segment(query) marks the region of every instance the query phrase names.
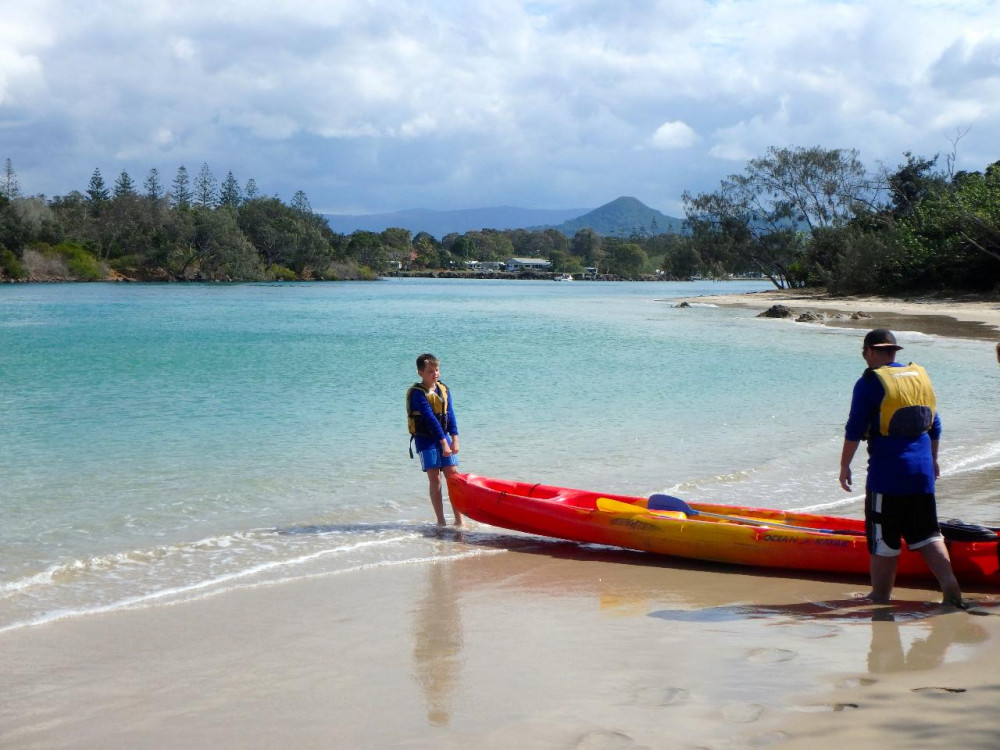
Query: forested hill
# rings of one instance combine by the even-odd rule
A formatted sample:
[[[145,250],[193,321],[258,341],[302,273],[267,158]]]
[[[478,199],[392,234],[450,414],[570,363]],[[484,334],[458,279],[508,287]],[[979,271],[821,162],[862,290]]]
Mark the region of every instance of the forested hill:
[[[554,228],[570,238],[580,229],[589,229],[603,236],[629,236],[635,234],[655,235],[665,233],[678,233],[682,231],[683,220],[668,216],[647,206],[634,197],[620,197],[596,209],[575,208],[565,209],[530,209],[507,206],[441,211],[422,209],[413,209],[367,215],[323,214],[334,231],[345,234],[357,231],[381,232],[391,228],[405,229],[414,234],[427,233],[439,239],[451,234],[489,229],[502,231],[522,229],[541,230]]]
[[[566,221],[554,227],[567,236],[573,236],[578,230],[589,229],[603,236],[627,236],[637,234],[656,235],[666,233],[682,233],[683,220],[669,216],[647,206],[634,197],[620,197],[586,214]]]
[[[439,211],[420,208],[365,215],[333,214],[327,213],[323,214],[333,230],[345,234],[357,231],[381,232],[391,228],[405,229],[414,234],[424,232],[439,239],[450,234],[481,230],[485,228],[498,230],[519,229],[534,226],[551,226],[586,213],[590,209],[582,208],[556,209],[530,209],[507,206]]]

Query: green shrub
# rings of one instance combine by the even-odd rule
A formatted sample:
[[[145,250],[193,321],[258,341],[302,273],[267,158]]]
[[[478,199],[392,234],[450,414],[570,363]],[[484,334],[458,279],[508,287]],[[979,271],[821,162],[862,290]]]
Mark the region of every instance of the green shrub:
[[[63,242],[50,249],[65,260],[70,275],[74,278],[85,281],[93,281],[105,279],[107,274],[95,257],[80,245],[70,242]]]
[[[298,280],[297,274],[289,268],[279,265],[275,265],[270,268],[270,273],[272,280],[279,281],[294,281]]]
[[[15,256],[13,252],[6,248],[0,249],[0,276],[6,276],[13,279],[25,279],[28,275],[27,270],[21,261]]]

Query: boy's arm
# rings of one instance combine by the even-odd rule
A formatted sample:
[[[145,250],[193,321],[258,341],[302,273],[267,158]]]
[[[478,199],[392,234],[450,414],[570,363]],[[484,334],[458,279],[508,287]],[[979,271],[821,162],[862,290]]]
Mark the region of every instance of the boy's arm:
[[[413,393],[411,397],[413,405],[420,413],[424,421],[435,432],[433,439],[446,442],[446,437],[424,393],[418,389],[414,389]]]
[[[459,443],[457,422],[453,406],[453,397],[451,391],[449,391],[448,405],[447,406],[449,431],[451,438],[451,452],[455,453],[459,453]]]

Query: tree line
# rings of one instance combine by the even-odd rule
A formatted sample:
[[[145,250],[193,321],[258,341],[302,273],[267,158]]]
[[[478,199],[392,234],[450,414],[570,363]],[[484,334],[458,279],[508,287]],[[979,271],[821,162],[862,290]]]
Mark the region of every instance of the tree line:
[[[938,167],[938,156],[926,158],[904,153],[905,161],[893,169],[866,170],[855,150],[812,148],[770,148],[765,156],[749,161],[743,173],[728,176],[714,192],[684,196],[690,251],[703,268],[757,270],[779,287],[824,286],[834,294],[885,293],[949,290],[1000,292],[1000,162],[993,163],[980,172],[954,171],[954,152],[946,157],[944,167]]]
[[[462,272],[468,261],[502,261],[512,257],[546,258],[556,273],[580,273],[590,267],[609,277],[681,279],[753,274],[768,278],[778,287],[824,286],[834,293],[899,293],[935,290],[997,291],[1000,283],[1000,161],[979,172],[954,171],[954,153],[938,168],[938,157],[924,158],[907,153],[898,167],[868,171],[854,149],[770,148],[765,155],[748,161],[743,172],[728,176],[712,193],[684,194],[685,231],[678,233],[635,232],[607,237],[585,228],[568,237],[555,229],[482,230],[449,234],[439,240],[429,234],[394,227],[381,232],[336,233],[299,190],[288,205],[276,197],[262,196],[253,178],[241,185],[230,170],[220,184],[206,164],[193,178],[180,166],[168,190],[154,168],[140,186],[123,170],[110,188],[96,168],[85,191],[48,199],[43,196],[24,197],[9,158],[0,177],[0,277],[16,279],[66,278],[88,280],[115,278],[151,280],[365,279],[401,269],[417,272],[445,270]]]

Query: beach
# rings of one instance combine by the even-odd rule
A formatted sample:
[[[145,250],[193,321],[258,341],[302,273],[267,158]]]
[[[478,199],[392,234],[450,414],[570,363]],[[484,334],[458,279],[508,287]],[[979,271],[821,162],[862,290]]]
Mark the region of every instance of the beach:
[[[444,534],[439,544],[450,549],[478,547],[483,554],[421,566],[384,567],[220,594],[175,606],[130,609],[5,633],[0,639],[5,685],[0,711],[0,744],[5,748],[383,748],[710,748],[935,746],[960,741],[963,747],[996,748],[1000,735],[995,712],[1000,618],[943,610],[928,589],[898,588],[895,606],[874,608],[852,597],[864,589],[863,581],[827,581],[655,560],[636,552],[587,550],[556,542],[511,544],[507,550],[485,543],[486,534]]]
[[[425,480],[404,454],[398,371],[407,374],[424,333],[396,342],[400,321],[416,303],[440,310],[440,289],[468,299],[454,320],[471,320],[460,357],[454,322],[448,322],[467,471],[620,492],[670,491],[692,498],[818,503],[832,514],[858,513],[836,484],[836,457],[854,369],[861,373],[856,347],[853,334],[808,324],[748,319],[741,310],[675,310],[683,299],[698,304],[766,309],[774,303],[832,314],[821,323],[857,329],[881,326],[965,340],[934,349],[927,338],[907,337],[922,359],[925,353],[972,364],[959,374],[975,383],[995,377],[1000,305],[827,298],[777,292],[699,294],[649,302],[668,287],[554,285],[441,287],[442,282],[343,290],[326,287],[109,288],[113,304],[98,299],[90,308],[99,312],[151,308],[150,327],[167,320],[168,330],[139,328],[115,364],[79,365],[95,343],[58,368],[87,374],[40,400],[40,384],[59,382],[34,354],[60,324],[33,312],[9,327],[8,344],[24,340],[21,367],[32,376],[8,393],[9,432],[30,436],[9,452],[5,559],[0,561],[0,748],[524,748],[525,750],[1000,747],[1000,591],[969,591],[969,613],[940,606],[933,586],[901,582],[892,605],[866,603],[864,578],[805,576],[667,559],[636,552],[541,539],[471,522],[467,531],[438,530],[432,525]],[[958,445],[950,456],[947,481],[939,485],[940,506],[974,523],[999,522],[1000,473],[987,400],[954,421]],[[737,364],[747,394],[773,390],[769,345],[790,352],[806,340],[822,358],[796,374],[784,359],[784,372],[803,382],[792,409],[754,404],[742,424],[734,402],[723,410],[729,423],[710,410],[728,395],[684,374]],[[580,409],[586,379],[563,385],[590,356],[584,340],[605,352],[630,384],[610,405],[622,437],[611,453],[595,413],[606,405]],[[344,390],[399,397],[374,419],[352,454],[337,437],[336,424],[362,419],[355,411],[333,412],[330,379],[341,369]],[[330,331],[352,316],[334,294],[374,295],[357,317],[358,344],[329,351]],[[507,386],[507,368],[534,375],[538,403],[480,405]],[[490,355],[477,342],[488,329],[495,341],[506,317],[532,333],[493,342],[502,367],[480,365]],[[108,416],[98,408],[107,389],[129,396]],[[82,392],[95,371],[130,374]],[[817,386],[814,370],[858,358]],[[189,389],[177,372],[214,383],[211,392]],[[377,318],[399,293],[399,317]],[[40,348],[60,353],[80,332]],[[246,392],[256,395],[255,411],[235,405]],[[726,360],[701,343],[725,341]],[[949,387],[982,398],[964,379]],[[284,378],[297,385],[288,391],[266,390]],[[682,387],[704,399],[698,414]],[[77,305],[64,314],[71,323],[80,317]]]

